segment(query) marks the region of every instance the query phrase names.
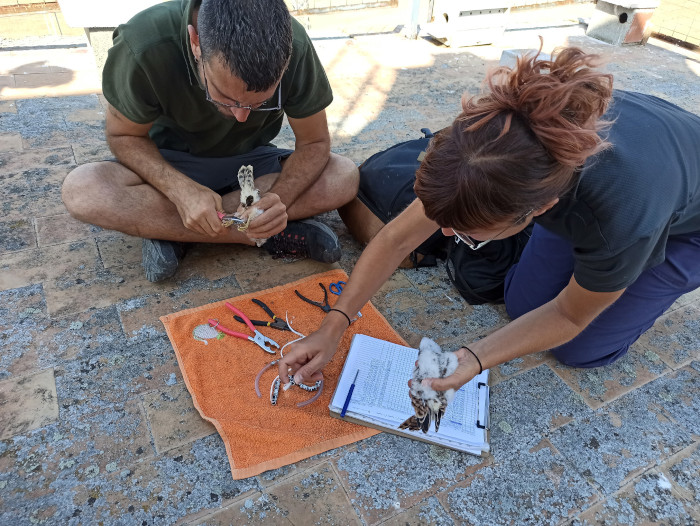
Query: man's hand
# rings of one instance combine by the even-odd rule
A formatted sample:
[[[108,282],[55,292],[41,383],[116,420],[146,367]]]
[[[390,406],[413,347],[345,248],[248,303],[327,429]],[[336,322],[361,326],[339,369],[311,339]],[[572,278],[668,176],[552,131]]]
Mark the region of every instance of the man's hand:
[[[263,213],[252,220],[246,233],[251,239],[263,239],[271,237],[279,233],[286,228],[288,216],[286,206],[281,200],[279,195],[271,192],[266,192],[254,206],[264,211]]]
[[[201,185],[194,183],[180,189],[169,197],[176,206],[179,214],[185,227],[192,231],[212,237],[216,237],[222,234],[225,230],[216,212],[223,208],[221,195]]]

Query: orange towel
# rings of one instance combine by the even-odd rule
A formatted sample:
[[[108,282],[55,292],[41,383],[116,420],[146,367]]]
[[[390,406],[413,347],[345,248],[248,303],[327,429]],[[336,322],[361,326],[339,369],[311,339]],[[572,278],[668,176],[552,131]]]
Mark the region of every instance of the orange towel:
[[[234,320],[232,313],[222,301],[168,315],[161,318],[174,349],[187,387],[201,416],[215,425],[225,444],[234,480],[250,477],[377,434],[376,430],[360,426],[331,417],[328,408],[353,335],[360,333],[405,345],[404,341],[391,327],[383,316],[369,302],[361,311],[363,316],[351,325],[344,335],[337,353],[325,368],[323,393],[316,401],[300,409],[297,404],[315,395],[294,386],[286,392],[280,387],[278,405],[272,406],[269,400],[270,385],[277,374],[276,365],[264,373],[260,381],[261,398],[257,397],[254,388],[255,376],[266,364],[279,357],[266,353],[254,343],[227,335],[220,339],[207,339],[207,344],[194,338],[193,331],[198,325],[206,325],[209,318],[218,319],[224,327],[239,332],[250,333],[245,325]],[[324,296],[318,283],[328,284],[348,278],[342,270],[334,270],[306,278],[296,282],[227,300],[252,319],[267,320],[268,316],[250,298],[257,298],[266,303],[277,316],[284,318],[287,311],[293,329],[308,335],[317,328],[325,315],[320,309],[301,300],[294,293],[295,288],[309,299],[321,302]],[[299,337],[293,333],[258,326],[261,333],[281,345]],[[329,301],[332,306],[338,297],[329,293]]]

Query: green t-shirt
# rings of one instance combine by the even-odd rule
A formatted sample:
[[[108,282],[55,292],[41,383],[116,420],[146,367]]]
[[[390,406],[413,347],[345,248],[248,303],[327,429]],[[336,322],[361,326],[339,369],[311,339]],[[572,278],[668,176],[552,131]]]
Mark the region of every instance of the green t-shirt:
[[[204,86],[198,74],[189,42],[187,26],[191,21],[194,0],[181,0],[158,4],[141,12],[115,30],[103,74],[103,93],[108,102],[129,119],[139,124],[154,123],[149,134],[159,148],[181,151],[204,157],[220,157],[246,153],[259,146],[270,144],[280,131],[284,114],[297,119],[308,117],[326,108],[332,101],[332,92],[327,77],[310,40],[301,24],[292,18],[293,48],[290,63],[281,80],[281,96],[283,111],[251,112],[247,120],[242,123],[224,118],[205,97]]]

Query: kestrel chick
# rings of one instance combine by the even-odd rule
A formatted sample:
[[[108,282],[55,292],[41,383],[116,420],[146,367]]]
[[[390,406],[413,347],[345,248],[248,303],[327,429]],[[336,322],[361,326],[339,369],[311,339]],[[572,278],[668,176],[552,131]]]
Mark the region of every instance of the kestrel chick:
[[[246,230],[251,220],[263,213],[264,211],[254,206],[260,199],[260,192],[254,185],[253,169],[252,165],[243,165],[239,170],[237,175],[241,191],[240,196],[240,204],[236,213],[238,217],[246,221],[245,226],[238,226],[239,230]],[[258,247],[265,243],[266,239],[254,239]]]
[[[442,378],[450,375],[457,369],[458,359],[454,352],[442,350],[439,345],[432,340],[424,337],[420,343],[417,364],[413,372],[411,387],[409,393],[415,414],[400,425],[398,429],[407,429],[413,431],[421,430],[426,434],[434,421],[436,433],[438,431],[441,419],[449,403],[454,399],[455,389],[450,389],[446,391],[436,391],[422,384],[424,378]]]

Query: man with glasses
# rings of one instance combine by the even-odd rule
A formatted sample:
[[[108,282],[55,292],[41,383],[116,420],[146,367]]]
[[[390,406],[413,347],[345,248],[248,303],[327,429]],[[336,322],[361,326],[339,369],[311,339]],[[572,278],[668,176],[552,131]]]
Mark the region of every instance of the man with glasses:
[[[108,104],[106,123],[107,141],[117,160],[81,165],[66,178],[62,195],[70,214],[83,221],[144,238],[142,254],[147,279],[154,282],[173,276],[189,242],[204,242],[253,244],[252,239],[270,238],[262,247],[275,256],[309,257],[322,262],[336,262],[341,255],[337,237],[329,227],[308,217],[340,207],[355,197],[360,176],[353,161],[330,152],[330,138],[324,109],[332,102],[332,90],[311,42],[303,27],[291,17],[283,0],[184,0],[161,3],[140,13],[115,31],[103,75],[103,92]],[[255,205],[264,212],[251,222],[246,233],[223,227],[216,212],[234,212],[239,204],[238,169],[251,164],[262,197]],[[271,144],[281,129],[285,113],[295,137],[295,150],[281,149]]]

